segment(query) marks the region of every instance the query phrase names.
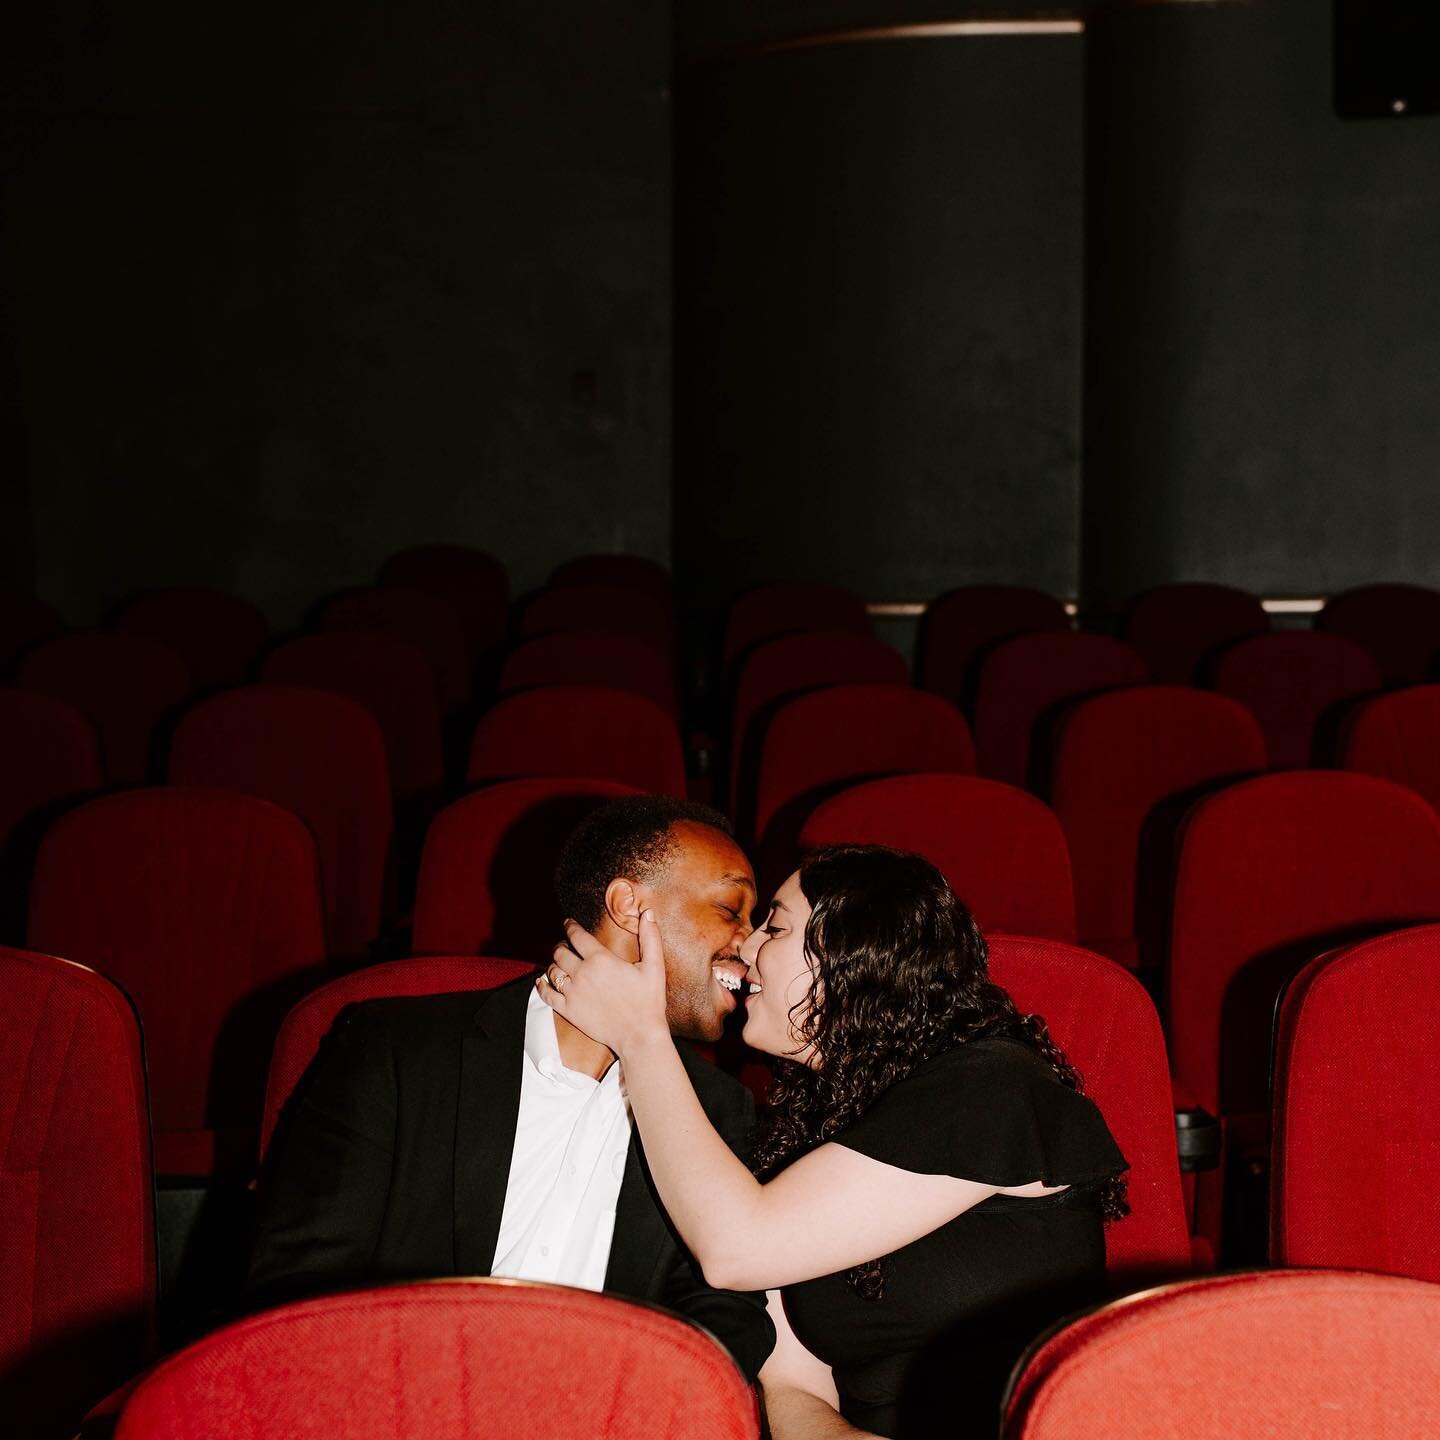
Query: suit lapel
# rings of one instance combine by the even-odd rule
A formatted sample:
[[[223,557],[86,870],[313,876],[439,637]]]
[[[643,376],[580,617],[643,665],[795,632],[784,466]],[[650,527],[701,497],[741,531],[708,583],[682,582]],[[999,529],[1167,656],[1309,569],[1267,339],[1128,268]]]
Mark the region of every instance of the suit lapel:
[[[454,1234],[455,1272],[460,1275],[489,1275],[502,1218],[520,1100],[526,1010],[533,982],[526,978],[490,992],[478,1008],[474,1032],[463,1038],[458,1100],[454,1180],[455,1230]]]

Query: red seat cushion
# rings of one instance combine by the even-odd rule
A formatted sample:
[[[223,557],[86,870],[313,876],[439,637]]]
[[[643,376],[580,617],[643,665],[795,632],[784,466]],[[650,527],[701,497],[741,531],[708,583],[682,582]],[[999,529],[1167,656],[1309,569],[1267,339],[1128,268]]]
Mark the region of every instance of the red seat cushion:
[[[1421,586],[1401,584],[1379,584],[1358,587],[1330,598],[1315,621],[1318,629],[1351,640],[1366,649],[1376,661],[1384,682],[1391,685],[1416,683],[1431,678],[1433,666],[1440,652],[1440,591]]]

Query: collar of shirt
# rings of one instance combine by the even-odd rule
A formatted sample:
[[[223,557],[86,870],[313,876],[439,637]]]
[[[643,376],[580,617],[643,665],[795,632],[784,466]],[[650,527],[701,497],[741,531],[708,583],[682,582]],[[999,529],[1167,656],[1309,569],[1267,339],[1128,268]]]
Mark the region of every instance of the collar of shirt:
[[[619,1063],[612,1063],[601,1081],[565,1066],[560,1053],[554,1013],[540,997],[537,991],[532,989],[527,1005],[524,1046],[526,1060],[540,1076],[554,1086],[581,1092],[601,1091],[623,1095]]]

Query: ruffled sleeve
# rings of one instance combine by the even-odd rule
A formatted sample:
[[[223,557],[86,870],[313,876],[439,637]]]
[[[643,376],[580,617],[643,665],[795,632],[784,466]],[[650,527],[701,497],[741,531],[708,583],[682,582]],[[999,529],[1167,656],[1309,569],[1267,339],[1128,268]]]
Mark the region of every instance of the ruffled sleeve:
[[[1079,1186],[1104,1180],[1129,1167],[1094,1102],[1061,1083],[1043,1057],[1019,1041],[993,1039],[970,1042],[927,1060],[881,1095],[855,1123],[833,1137],[834,1142],[889,1165],[921,1174],[944,1174],[1002,1188],[1042,1181],[1047,1186]]]

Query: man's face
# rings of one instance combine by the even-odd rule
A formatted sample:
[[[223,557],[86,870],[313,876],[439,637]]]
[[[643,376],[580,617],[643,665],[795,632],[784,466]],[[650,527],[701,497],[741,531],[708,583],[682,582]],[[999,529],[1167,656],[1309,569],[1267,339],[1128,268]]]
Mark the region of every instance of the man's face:
[[[667,975],[667,1018],[672,1034],[710,1041],[720,1038],[726,1016],[737,1007],[746,967],[739,957],[740,948],[751,932],[750,916],[757,898],[751,866],[738,846],[722,833],[706,825],[683,820],[671,828],[675,849],[666,867],[648,889],[664,947]],[[717,973],[729,975],[736,989],[730,989],[717,977]]]

